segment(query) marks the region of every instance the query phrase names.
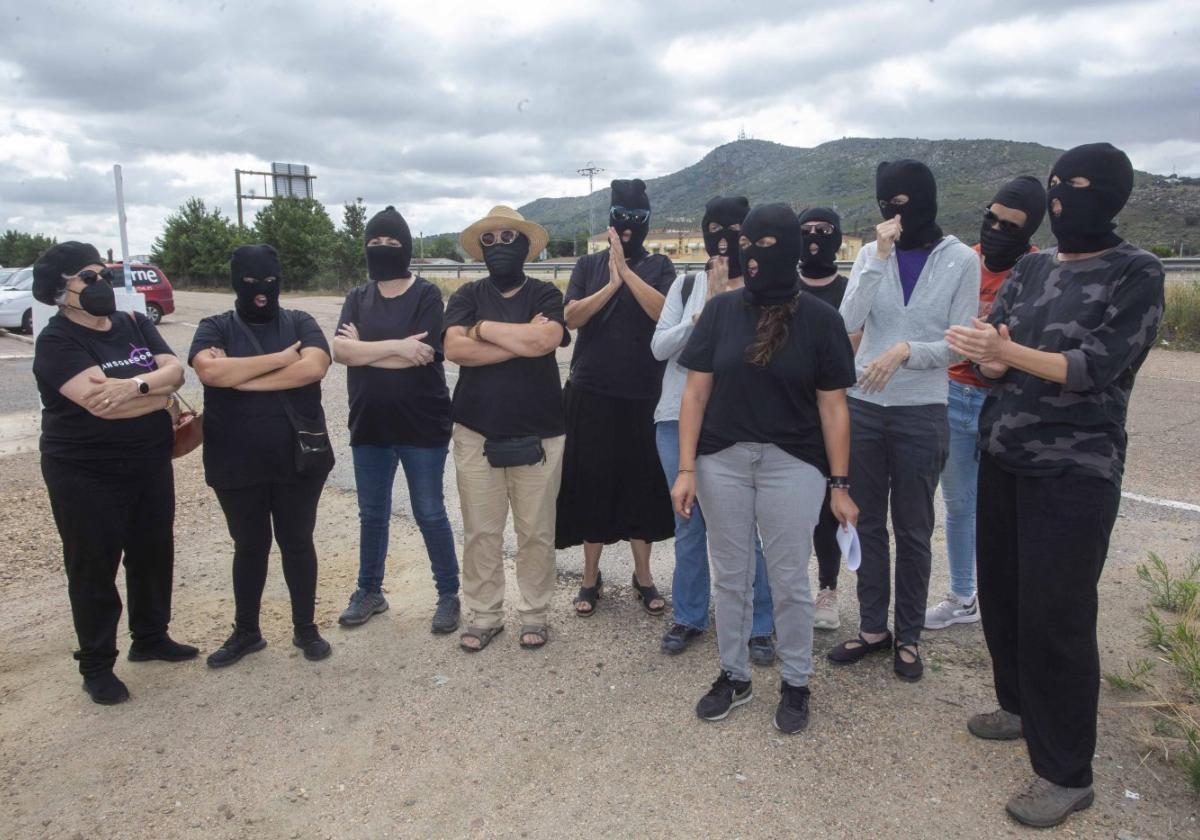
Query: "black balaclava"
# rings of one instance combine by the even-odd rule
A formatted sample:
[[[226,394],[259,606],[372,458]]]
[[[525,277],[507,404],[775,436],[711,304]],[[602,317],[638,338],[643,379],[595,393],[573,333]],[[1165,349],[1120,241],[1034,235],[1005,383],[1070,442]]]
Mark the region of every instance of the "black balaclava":
[[[34,298],[47,305],[53,305],[56,297],[66,285],[66,277],[73,276],[89,265],[104,265],[98,250],[93,245],[76,241],[68,241],[53,245],[39,256],[33,266],[33,281],[31,290]]]
[[[1047,202],[1045,190],[1037,179],[1031,176],[1020,176],[1002,186],[988,206],[996,204],[1026,213],[1026,221],[1019,231],[1011,232],[1002,228],[996,229],[987,219],[983,222],[980,235],[980,245],[984,263],[990,271],[1003,272],[1011,269],[1018,259],[1030,250],[1032,237],[1036,232],[1043,219]]]
[[[645,184],[641,179],[625,180],[617,180],[611,181],[611,207],[623,207],[629,209],[640,209],[651,210]],[[619,222],[613,221],[610,214],[610,223],[620,236],[627,230],[631,232],[630,240],[622,244],[625,259],[633,259],[642,255],[644,251],[643,244],[649,231],[649,223]]]
[[[236,295],[236,311],[244,321],[259,323],[265,323],[274,319],[278,313],[282,270],[276,250],[269,244],[241,246],[234,251],[231,261],[231,282]],[[262,307],[255,306],[254,298],[261,294],[267,298],[266,305]],[[253,278],[254,282],[245,282],[243,278]],[[267,283],[265,278],[274,278],[274,282]]]
[[[746,197],[715,197],[707,203],[701,223],[702,234],[707,254],[711,257],[724,256],[728,258],[728,276],[732,278],[741,277],[743,272],[740,257],[739,244],[740,232],[731,228],[731,225],[741,225],[749,211],[749,203]],[[714,222],[721,226],[719,231],[709,232],[709,225]],[[723,239],[726,245],[725,253],[721,253],[719,244]]]
[[[409,267],[412,256],[412,237],[408,226],[403,216],[390,205],[370,218],[365,228],[365,242],[377,237],[389,237],[401,241],[401,247],[385,245],[366,246],[366,257],[369,279],[376,281],[410,277]]]
[[[884,161],[878,165],[876,175],[876,196],[878,201],[888,203],[880,209],[884,219],[889,220],[899,215],[901,219],[902,232],[897,242],[898,247],[905,250],[931,246],[941,239],[943,234],[936,222],[937,210],[936,184],[933,173],[924,163],[909,159],[890,162]],[[896,205],[890,201],[899,194],[907,195],[909,200],[905,205]]]
[[[1133,168],[1126,154],[1108,143],[1095,143],[1076,147],[1065,152],[1052,167],[1050,175],[1059,177],[1061,184],[1047,188],[1048,207],[1056,198],[1061,204],[1061,214],[1056,216],[1050,207],[1050,225],[1061,253],[1089,253],[1113,247],[1124,241],[1115,232],[1114,219],[1127,202],[1133,188]],[[1090,187],[1080,188],[1071,186],[1069,180],[1075,177],[1084,177],[1090,180]]]
[[[842,244],[843,237],[838,214],[830,208],[817,207],[808,209],[799,215],[798,221],[802,225],[811,222],[826,222],[834,226],[834,232],[829,235],[801,233],[802,239],[801,267],[800,272],[802,276],[813,279],[822,279],[837,273],[836,258]],[[814,243],[817,247],[817,253],[812,253],[811,247]]]
[[[502,293],[518,287],[525,280],[524,264],[529,255],[530,241],[524,233],[519,233],[511,243],[505,244],[498,242],[490,246],[483,246],[483,259],[489,271],[490,282]]]
[[[744,272],[743,298],[750,304],[760,306],[786,304],[795,297],[799,289],[797,266],[802,248],[800,225],[797,215],[787,204],[777,203],[755,206],[743,221],[742,234],[749,242],[741,250],[741,260]],[[756,244],[758,240],[771,235],[777,240],[775,245],[762,247]],[[749,264],[752,258],[757,265],[753,269]]]

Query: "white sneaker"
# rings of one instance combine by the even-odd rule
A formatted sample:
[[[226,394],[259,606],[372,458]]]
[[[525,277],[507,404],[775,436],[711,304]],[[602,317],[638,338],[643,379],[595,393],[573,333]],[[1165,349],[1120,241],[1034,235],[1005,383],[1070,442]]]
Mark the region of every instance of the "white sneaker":
[[[954,624],[976,622],[980,620],[980,615],[977,600],[977,595],[973,595],[965,601],[953,593],[948,593],[943,601],[934,607],[927,609],[924,624],[925,629],[934,630],[946,628]]]
[[[840,618],[837,591],[829,588],[823,588],[815,599],[814,620],[814,629],[833,630],[840,627]]]

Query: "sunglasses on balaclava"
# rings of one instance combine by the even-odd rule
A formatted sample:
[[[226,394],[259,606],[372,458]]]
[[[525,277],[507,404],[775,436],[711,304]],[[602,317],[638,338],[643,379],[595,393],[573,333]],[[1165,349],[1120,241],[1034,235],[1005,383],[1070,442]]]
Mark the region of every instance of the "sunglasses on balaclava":
[[[610,223],[621,238],[624,258],[632,260],[643,253],[643,244],[649,231],[650,205],[645,183],[639,179],[626,180],[616,179],[611,182]]]
[[[837,273],[836,259],[843,239],[840,227],[840,217],[833,209],[816,207],[805,210],[798,218],[800,225],[802,241],[802,250],[800,261],[802,275],[812,279],[821,279]]]

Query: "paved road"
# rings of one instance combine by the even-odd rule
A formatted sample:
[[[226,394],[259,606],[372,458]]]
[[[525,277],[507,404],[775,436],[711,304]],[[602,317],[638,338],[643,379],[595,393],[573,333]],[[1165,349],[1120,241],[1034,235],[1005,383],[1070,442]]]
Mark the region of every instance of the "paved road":
[[[1200,451],[1200,354],[1157,351],[1151,355],[1138,380],[1130,412],[1129,466],[1123,489],[1141,495],[1200,504],[1196,453]],[[38,403],[30,372],[32,346],[8,336],[0,339],[0,417],[33,428]],[[340,457],[330,480],[334,486],[353,492],[354,484],[348,449],[347,405],[344,367],[333,365],[324,383],[324,401],[330,429]],[[200,318],[229,308],[233,298],[222,293],[176,292],[177,311],[160,325],[164,338],[179,354],[185,354]],[[284,305],[310,312],[330,337],[340,310],[341,298],[329,296],[286,296]],[[627,550],[618,546],[609,549],[605,566],[609,579],[616,583],[629,575],[632,567]],[[447,505],[456,533],[462,531],[452,458],[448,460],[446,484]],[[667,583],[672,566],[669,543],[655,549],[652,557],[656,578]],[[397,481],[393,510],[402,518],[410,517],[405,482]],[[577,549],[560,552],[559,565],[563,571],[576,572],[581,568],[581,552]],[[184,395],[199,404],[202,388],[189,368]],[[559,351],[560,370],[566,377],[570,348]],[[447,376],[452,388],[457,376],[457,367],[447,362]],[[8,427],[0,421],[0,434]],[[513,548],[511,532],[507,547]]]

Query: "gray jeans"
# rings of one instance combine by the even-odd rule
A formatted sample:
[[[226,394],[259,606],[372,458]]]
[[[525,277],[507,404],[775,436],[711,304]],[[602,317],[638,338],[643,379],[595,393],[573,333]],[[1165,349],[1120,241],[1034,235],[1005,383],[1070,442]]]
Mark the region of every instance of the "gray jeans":
[[[812,671],[813,603],[808,570],[813,531],[826,493],[826,479],[818,469],[771,444],[737,443],[717,453],[696,458],[697,492],[707,524],[716,616],[716,625],[721,667],[737,680],[750,680],[749,643],[753,617],[753,587],[755,576],[755,526],[761,538],[774,612],[782,679],[794,686],[807,685]]]

